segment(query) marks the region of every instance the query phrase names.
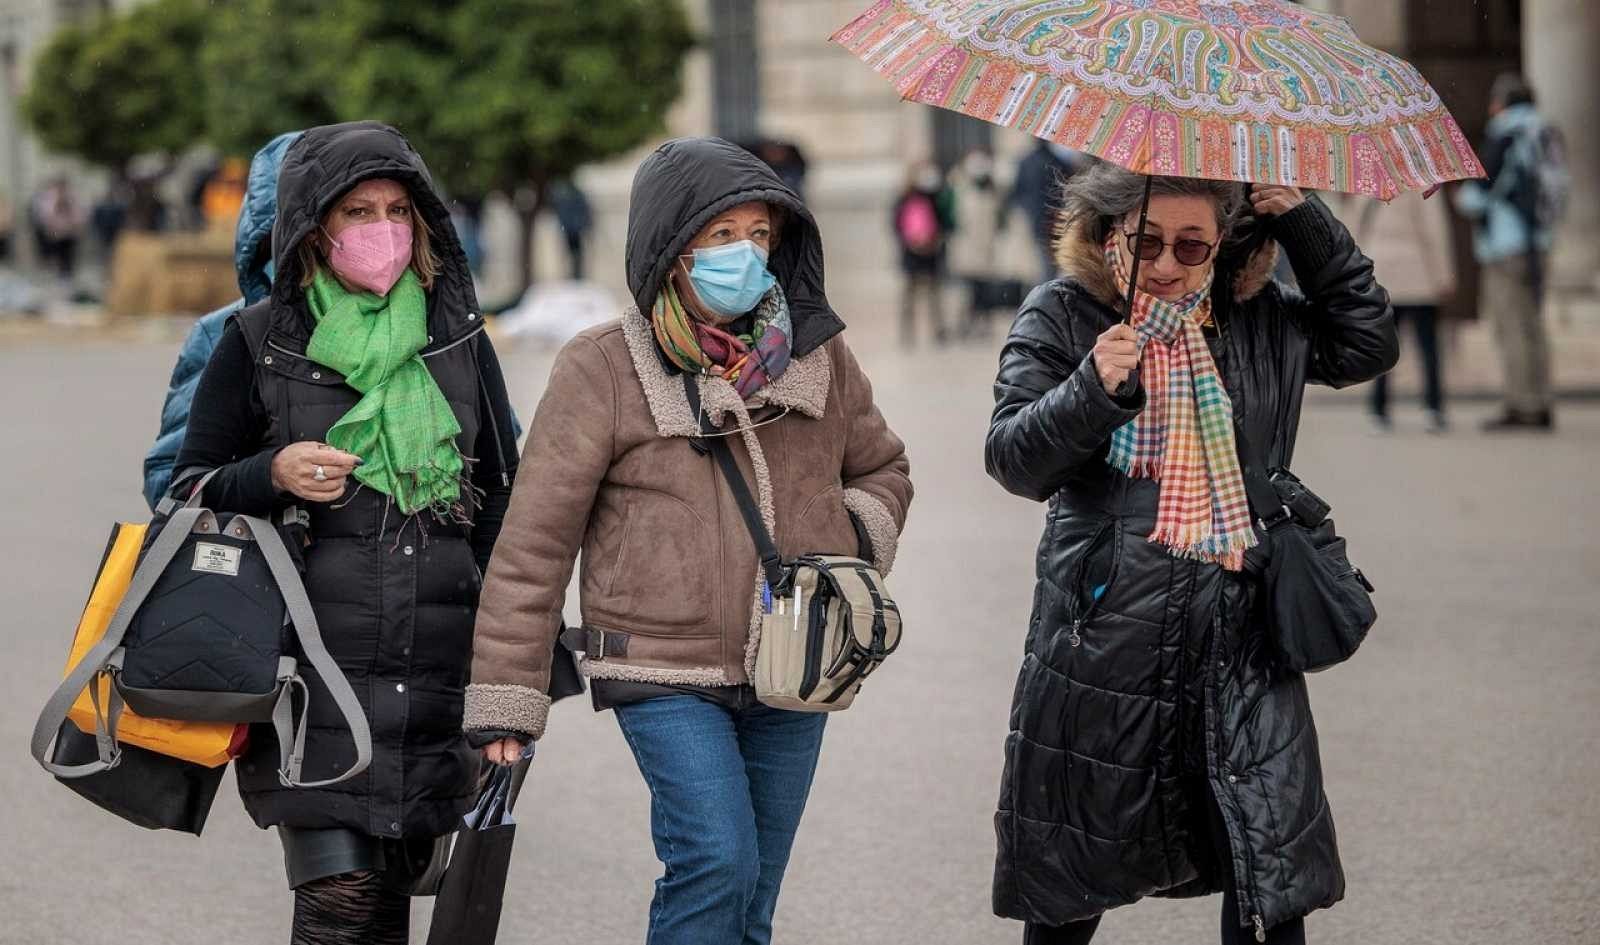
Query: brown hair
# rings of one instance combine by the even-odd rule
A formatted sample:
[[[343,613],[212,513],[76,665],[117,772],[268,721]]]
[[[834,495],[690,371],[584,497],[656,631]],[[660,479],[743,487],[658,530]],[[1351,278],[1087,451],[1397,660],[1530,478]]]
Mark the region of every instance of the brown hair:
[[[432,232],[413,199],[412,206],[413,250],[409,268],[415,272],[423,289],[431,290],[442,266],[432,248]],[[298,260],[301,270],[300,285],[302,289],[309,287],[324,261],[324,253],[316,246],[315,233],[306,235],[297,249]]]

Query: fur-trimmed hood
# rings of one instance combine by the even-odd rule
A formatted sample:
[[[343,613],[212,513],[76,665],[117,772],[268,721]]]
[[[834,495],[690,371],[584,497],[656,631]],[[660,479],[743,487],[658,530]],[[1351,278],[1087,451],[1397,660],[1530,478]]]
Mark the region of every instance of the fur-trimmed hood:
[[[1055,241],[1055,260],[1062,277],[1078,284],[1093,297],[1110,307],[1117,308],[1124,296],[1125,288],[1119,289],[1110,266],[1106,261],[1102,245],[1091,237],[1084,225],[1076,224],[1062,228]],[[1268,240],[1252,250],[1234,251],[1231,257],[1226,248],[1220,253],[1216,263],[1220,273],[1232,272],[1233,301],[1240,302],[1254,298],[1269,284],[1278,261],[1279,248],[1276,242]]]

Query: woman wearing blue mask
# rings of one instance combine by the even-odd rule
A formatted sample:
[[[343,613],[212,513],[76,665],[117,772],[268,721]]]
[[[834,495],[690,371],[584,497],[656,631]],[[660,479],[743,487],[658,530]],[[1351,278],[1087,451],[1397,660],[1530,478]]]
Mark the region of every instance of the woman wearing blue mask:
[[[649,945],[769,943],[777,896],[819,756],[825,715],[773,709],[756,701],[751,679],[764,607],[756,550],[727,481],[694,442],[702,435],[726,437],[784,559],[808,552],[859,555],[888,572],[912,493],[904,447],[874,405],[870,384],[842,337],[843,324],[823,295],[821,236],[804,203],[757,158],[718,138],[670,141],[644,162],[635,178],[628,231],[627,272],[636,303],[620,320],[583,332],[560,353],[533,423],[499,548],[489,568],[477,622],[465,726],[493,762],[508,763],[545,730],[550,657],[575,559],[581,549],[581,625],[562,636],[583,658],[597,709],[613,709],[651,795],[653,844],[664,868],[649,916]]]

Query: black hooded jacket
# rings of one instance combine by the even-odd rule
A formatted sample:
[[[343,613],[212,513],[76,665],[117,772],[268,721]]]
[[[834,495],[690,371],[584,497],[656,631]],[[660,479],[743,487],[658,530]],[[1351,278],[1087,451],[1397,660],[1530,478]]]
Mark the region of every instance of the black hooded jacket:
[[[295,141],[280,172],[273,248],[277,277],[271,298],[246,309],[230,322],[199,385],[178,470],[220,469],[206,489],[207,506],[223,511],[272,515],[297,501],[273,489],[270,468],[275,452],[293,442],[325,439],[328,429],[361,398],[337,373],[304,355],[314,324],[304,298],[297,247],[344,194],[364,180],[392,179],[408,187],[416,214],[428,225],[441,270],[428,294],[429,343],[420,355],[463,428],[457,444],[472,464],[472,484],[483,495],[470,524],[402,515],[385,496],[369,488],[349,491],[337,504],[303,503],[310,527],[292,529],[291,546],[303,546],[304,578],[327,646],[355,689],[371,722],[374,758],[364,775],[325,789],[284,789],[274,776],[277,749],[269,726],[253,727],[249,752],[238,761],[238,780],[247,809],[258,824],[310,828],[344,827],[378,837],[428,837],[453,830],[474,792],[479,760],[460,732],[480,574],[495,543],[517,466],[511,408],[457,236],[421,158],[395,129],[369,121],[314,128]],[[308,673],[311,692],[305,779],[327,778],[348,765],[354,749],[321,682]]]
[[[666,142],[641,163],[633,182],[626,242],[627,282],[640,312],[650,313],[674,264],[702,229],[723,212],[742,204],[759,201],[780,209],[787,217],[767,266],[786,294],[794,327],[793,358],[806,356],[846,327],[828,303],[824,289],[822,240],[815,220],[800,197],[780,181],[768,165],[741,147],[715,137],[691,137]]]
[[[1123,475],[1106,462],[1110,434],[1144,409],[1143,389],[1124,401],[1106,393],[1090,354],[1097,336],[1119,321],[1117,291],[1098,239],[1074,229],[1062,235],[1056,256],[1066,276],[1034,290],[1019,313],[1001,355],[986,456],[989,473],[1012,493],[1049,503],[1036,561],[1037,581],[1023,664],[1015,691],[998,814],[994,909],[1000,915],[1054,925],[1084,919],[1150,895],[1185,896],[1236,888],[1243,927],[1276,925],[1339,901],[1345,888],[1304,677],[1274,663],[1256,615],[1258,550],[1253,548],[1243,574],[1176,557],[1152,541],[1160,484]],[[1266,454],[1269,467],[1291,461],[1305,383],[1345,386],[1372,378],[1395,364],[1397,343],[1389,300],[1347,230],[1314,198],[1269,225],[1288,254],[1305,296],[1271,280],[1274,244],[1243,259],[1219,258],[1212,307],[1220,332],[1208,339],[1234,408],[1235,428]],[[1232,862],[1217,864],[1207,820],[1213,802],[1220,810]]]

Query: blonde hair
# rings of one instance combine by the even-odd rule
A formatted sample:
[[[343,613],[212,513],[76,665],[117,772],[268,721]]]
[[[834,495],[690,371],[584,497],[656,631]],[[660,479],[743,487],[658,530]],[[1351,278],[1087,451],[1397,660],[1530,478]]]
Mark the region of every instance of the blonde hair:
[[[432,231],[412,200],[412,220],[413,238],[412,257],[409,268],[415,272],[423,289],[431,290],[437,277],[441,271],[441,265],[432,247]],[[301,242],[297,250],[298,261],[301,269],[300,286],[303,290],[310,286],[324,261],[324,255],[317,245],[313,234],[308,234]]]

